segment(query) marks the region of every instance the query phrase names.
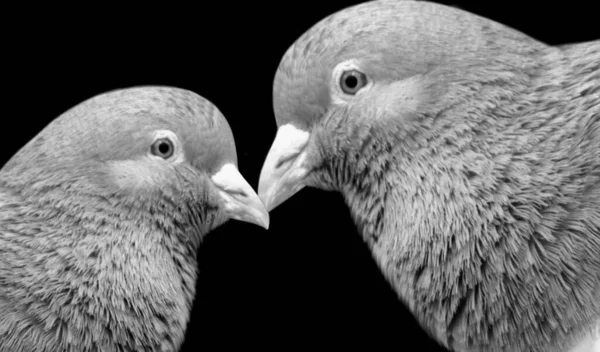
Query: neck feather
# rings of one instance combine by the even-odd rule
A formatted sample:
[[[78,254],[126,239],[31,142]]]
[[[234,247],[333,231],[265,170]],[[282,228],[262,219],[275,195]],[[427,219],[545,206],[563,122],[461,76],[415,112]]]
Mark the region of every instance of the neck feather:
[[[8,268],[0,277],[13,283],[0,291],[8,300],[1,303],[2,316],[9,313],[28,321],[39,321],[31,330],[32,340],[40,343],[32,349],[41,350],[43,344],[61,350],[69,345],[78,350],[113,349],[116,344],[128,350],[158,351],[167,346],[175,350],[182,343],[195,292],[196,268],[196,253],[204,228],[197,226],[189,227],[190,218],[207,218],[208,214],[192,214],[171,202],[159,202],[150,208],[109,195],[95,196],[73,185],[48,186],[35,192],[12,187],[5,182],[2,191],[0,210],[3,218],[0,247],[8,249],[12,256],[0,259],[0,267]],[[3,344],[12,348],[21,346],[23,338],[22,324],[17,320],[7,331],[14,339]]]

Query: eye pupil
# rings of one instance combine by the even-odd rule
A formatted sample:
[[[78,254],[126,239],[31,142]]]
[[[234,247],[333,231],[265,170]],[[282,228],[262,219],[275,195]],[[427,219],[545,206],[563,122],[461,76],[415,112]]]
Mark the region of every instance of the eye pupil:
[[[174,149],[173,144],[170,139],[164,138],[162,138],[157,140],[152,144],[151,148],[151,152],[152,154],[163,158],[166,159],[173,155]]]
[[[348,88],[353,89],[358,85],[358,80],[356,76],[353,75],[351,76],[346,77],[345,83]]]
[[[159,152],[162,154],[168,154],[170,150],[170,145],[168,143],[162,142],[161,142],[158,147]]]

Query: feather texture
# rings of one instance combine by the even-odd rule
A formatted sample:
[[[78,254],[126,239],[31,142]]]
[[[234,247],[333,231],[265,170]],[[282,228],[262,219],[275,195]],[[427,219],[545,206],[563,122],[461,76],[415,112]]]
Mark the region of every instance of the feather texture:
[[[225,119],[211,103],[189,91],[167,87],[138,87],[106,93],[83,102],[57,118],[16,154],[0,171],[0,352],[177,351],[182,344],[194,297],[197,261],[196,254],[203,236],[232,216],[226,205],[237,199],[259,199],[235,171],[236,157],[233,137]],[[230,177],[218,186],[210,177],[226,164]],[[169,153],[159,157],[152,153],[152,146],[159,141],[167,143]],[[241,184],[244,192],[227,195],[232,180]]]
[[[391,285],[428,332],[443,345],[455,351],[566,351],[598,333],[600,321],[600,92],[600,41],[553,48],[500,24],[454,8],[423,2],[382,0],[365,3],[340,11],[315,25],[293,44],[282,59],[274,84],[274,105],[278,126],[292,124],[311,133],[304,149],[302,167],[310,171],[301,184],[342,192],[361,233]],[[350,65],[367,76],[368,83],[354,95],[341,92],[337,76],[343,65]]]

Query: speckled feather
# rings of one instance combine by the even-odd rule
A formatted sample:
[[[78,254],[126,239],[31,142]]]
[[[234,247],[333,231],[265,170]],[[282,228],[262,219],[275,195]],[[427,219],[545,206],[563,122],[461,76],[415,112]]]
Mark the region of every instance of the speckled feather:
[[[320,160],[307,181],[308,185],[342,192],[361,232],[390,283],[425,328],[440,344],[457,351],[566,351],[593,329],[600,333],[600,103],[600,41],[553,48],[495,22],[449,7],[423,2],[385,0],[361,4],[328,17],[306,32],[284,55],[274,82],[274,108],[278,124],[291,123],[311,131],[312,152]],[[348,59],[355,59],[374,85],[345,104],[332,104],[330,77],[334,65]]]
[[[0,352],[69,351],[78,352],[105,351],[176,351],[182,343],[194,296],[196,273],[196,252],[204,234],[224,221],[215,198],[215,192],[208,184],[207,174],[224,162],[236,163],[235,148],[231,131],[223,116],[210,102],[189,91],[167,87],[139,87],[106,93],[85,101],[57,118],[16,154],[0,171]],[[179,136],[187,162],[177,164],[155,163],[144,158],[152,141],[151,131],[168,128]],[[134,162],[137,167],[150,169],[147,183],[121,184],[115,176],[115,171],[124,166],[121,162]]]

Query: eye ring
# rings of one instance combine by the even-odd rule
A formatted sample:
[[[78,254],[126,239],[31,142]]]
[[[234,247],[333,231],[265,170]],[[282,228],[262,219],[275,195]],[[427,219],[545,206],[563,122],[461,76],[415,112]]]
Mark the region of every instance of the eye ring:
[[[172,141],[168,138],[159,138],[152,144],[151,149],[151,153],[156,156],[166,159],[170,158],[174,153],[174,145]]]
[[[365,74],[355,69],[351,69],[343,72],[340,78],[339,84],[341,89],[345,94],[354,95],[368,83],[367,78]]]

